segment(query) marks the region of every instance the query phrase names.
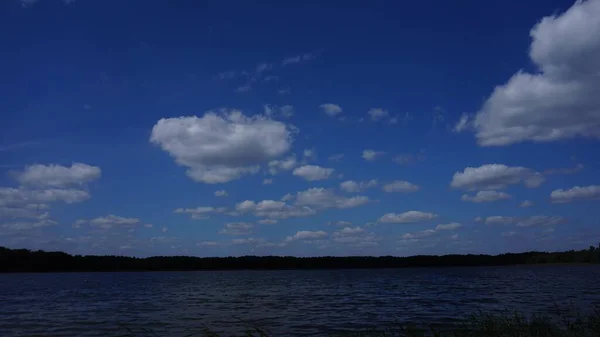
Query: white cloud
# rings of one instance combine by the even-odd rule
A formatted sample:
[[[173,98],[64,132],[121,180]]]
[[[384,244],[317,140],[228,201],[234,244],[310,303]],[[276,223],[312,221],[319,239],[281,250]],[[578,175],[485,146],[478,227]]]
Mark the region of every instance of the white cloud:
[[[330,223],[328,224],[332,224],[338,226],[343,226],[347,227],[352,225],[352,223],[348,221],[336,221],[338,222]]]
[[[302,205],[289,205],[282,201],[264,200],[257,203],[251,200],[247,200],[236,204],[236,210],[241,213],[252,213],[256,216],[271,219],[286,219],[292,217],[302,217],[316,214],[316,210]]]
[[[283,117],[288,118],[292,117],[294,114],[294,107],[291,105],[275,106],[277,105],[264,105],[264,115],[270,118],[275,117],[279,117],[279,116]]]
[[[500,192],[492,190],[486,190],[477,192],[474,196],[470,196],[466,194],[462,194],[461,200],[466,201],[477,203],[490,202],[494,202],[494,201],[510,199],[512,196],[504,192]]]
[[[378,185],[378,183],[377,179],[371,179],[373,180],[366,181],[362,181],[358,182],[351,180],[345,181],[341,183],[340,184],[340,189],[345,192],[353,193],[355,192],[359,192],[362,190],[374,187]]]
[[[260,238],[246,238],[242,239],[234,239],[232,240],[232,244],[238,245],[243,244],[251,244],[255,245],[264,243],[265,241],[264,239]]]
[[[129,227],[140,224],[141,220],[137,218],[127,218],[114,215],[111,214],[103,217],[99,217],[91,219],[92,220],[79,219],[74,223],[73,228],[80,228],[82,225],[87,224],[91,226],[100,228],[105,229],[110,229],[116,227]]]
[[[228,196],[228,193],[224,190],[218,190],[214,192],[214,195],[218,197],[223,197]]]
[[[47,227],[56,225],[57,222],[50,220],[46,219],[42,220],[33,222],[22,222],[6,223],[2,224],[1,228],[14,231],[20,231],[29,230]]]
[[[244,222],[237,222],[235,223],[229,223],[225,225],[223,229],[218,233],[220,234],[231,235],[248,235],[252,234],[253,224]]]
[[[545,179],[541,174],[524,167],[511,167],[501,164],[489,164],[478,167],[466,167],[463,172],[456,172],[451,182],[451,187],[460,189],[473,190],[483,190],[504,189],[509,185],[523,183],[530,188],[538,187]]]
[[[199,242],[197,245],[202,247],[217,246],[218,246],[218,242],[214,241],[201,241],[203,242]]]
[[[364,196],[345,197],[337,195],[332,189],[316,188],[311,188],[307,190],[296,193],[296,205],[307,206],[323,209],[330,208],[334,208],[343,209],[357,207],[365,204],[370,201],[368,197]]]
[[[304,165],[293,170],[293,175],[298,176],[308,181],[312,181],[323,180],[327,179],[333,174],[334,170],[333,168],[325,168],[315,165]]]
[[[453,130],[455,132],[461,132],[466,130],[470,128],[470,119],[468,115],[466,114],[462,114],[460,119],[455,126]]]
[[[319,106],[327,115],[331,116],[335,116],[343,112],[343,110],[339,105],[331,103],[324,103],[326,104],[322,104]]]
[[[384,154],[384,152],[372,150],[371,149],[367,149],[362,151],[362,158],[368,161],[373,161],[378,157]]]
[[[528,55],[540,71],[533,73],[519,71],[512,76],[507,83],[496,87],[475,117],[473,124],[479,144],[485,146],[501,146],[525,141],[544,142],[581,137],[600,138],[600,79],[598,72],[600,65],[600,0],[578,1],[564,13],[545,17],[534,26],[530,33],[532,40]]]
[[[281,171],[285,171],[290,170],[296,167],[298,163],[297,164],[296,157],[294,156],[290,156],[286,158],[279,160],[273,160],[268,163],[269,171],[270,174],[275,175]]]
[[[317,56],[316,55],[312,53],[306,53],[294,56],[293,56],[286,58],[282,61],[282,66],[286,66],[289,65],[302,63],[313,59]]]
[[[437,214],[419,211],[409,211],[402,213],[388,213],[382,216],[377,222],[384,223],[410,223],[426,221],[432,220],[438,218]]]
[[[529,200],[526,200],[522,202],[519,205],[519,207],[524,208],[530,207],[534,205],[534,203],[533,202]]]
[[[444,230],[452,230],[457,229],[462,227],[462,224],[455,222],[450,222],[452,223],[444,224],[440,224],[435,227],[436,232],[437,231]]]
[[[175,209],[174,213],[183,214],[190,214],[192,219],[197,219],[195,220],[204,219],[208,219],[210,214],[218,213],[222,213],[227,210],[224,208],[217,208],[209,206],[201,206],[194,208],[179,208]]]
[[[419,191],[420,187],[407,181],[401,181],[397,180],[390,183],[384,185],[382,189],[386,192],[390,193],[395,192],[404,192],[406,193]]]
[[[97,179],[101,177],[101,171],[99,167],[89,165],[81,163],[73,163],[71,167],[67,167],[55,164],[45,165],[37,164],[26,166],[22,172],[15,173],[17,181],[23,185],[39,187],[57,187],[61,188],[76,185],[81,185]]]
[[[292,236],[288,236],[285,240],[286,241],[292,241],[301,240],[305,241],[310,240],[316,240],[324,238],[328,236],[328,233],[324,231],[298,231],[297,233]]]
[[[263,180],[262,184],[265,185],[269,185],[273,183],[273,179],[263,179]]]
[[[342,229],[335,232],[334,231],[334,236],[348,236],[360,234],[364,232],[364,229],[361,228],[357,226],[355,227],[346,227]]]
[[[591,185],[589,186],[575,186],[571,188],[566,190],[562,189],[558,189],[551,192],[550,197],[551,202],[556,203],[567,203],[580,200],[600,200],[600,185]]]
[[[292,138],[292,129],[279,121],[275,121],[260,115],[249,117],[236,110],[223,110],[219,113],[209,111],[202,117],[193,116],[189,117],[165,118],[158,121],[153,127],[150,141],[160,146],[174,158],[178,164],[188,168],[187,173],[190,178],[196,181],[206,183],[222,183],[237,179],[244,175],[258,172],[259,166],[284,154],[291,148]]]
[[[561,224],[566,223],[567,219],[563,217],[559,216],[536,216],[524,217],[498,216],[491,216],[481,220],[487,225],[515,225],[519,227],[544,226],[549,226]]]
[[[410,154],[401,154],[394,157],[393,161],[398,164],[401,165],[408,165],[424,161],[425,159],[425,154],[421,153],[420,153],[416,155]]]
[[[442,231],[450,231],[455,230],[462,227],[462,224],[455,222],[445,224],[441,224],[437,225],[434,229],[428,229],[417,232],[404,234],[401,238],[405,241],[417,241],[421,239],[435,235]],[[455,239],[458,237],[456,233],[450,238]]]
[[[366,113],[370,116],[371,120],[376,121],[386,117],[388,117],[389,114],[388,111],[380,108],[372,108]]]
[[[343,159],[344,155],[345,154],[334,154],[336,155],[331,155],[328,159],[331,161],[339,161]]]
[[[275,224],[279,221],[278,220],[270,219],[261,219],[263,220],[259,220],[258,223],[263,224],[267,224],[267,225],[271,224]]]
[[[12,188],[0,187],[0,206],[17,206],[21,207],[28,204],[34,204],[59,202],[63,202],[70,204],[80,202],[89,199],[90,197],[89,193],[83,190],[69,189],[50,189],[30,190],[22,188]]]

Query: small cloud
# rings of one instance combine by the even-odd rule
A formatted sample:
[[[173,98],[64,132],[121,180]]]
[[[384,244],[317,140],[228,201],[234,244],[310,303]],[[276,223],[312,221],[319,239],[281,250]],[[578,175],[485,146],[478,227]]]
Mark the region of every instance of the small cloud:
[[[377,121],[383,118],[388,117],[389,113],[388,111],[380,108],[371,108],[367,113],[373,121]]]
[[[533,202],[529,200],[526,200],[522,202],[519,205],[519,207],[523,208],[527,208],[533,206],[534,204]]]
[[[343,159],[344,155],[345,154],[334,154],[336,155],[331,155],[328,159],[331,161],[339,161]]]
[[[168,231],[168,228],[166,227],[162,227],[161,229],[161,233],[162,232],[164,233]]]
[[[324,103],[326,104],[322,104],[319,106],[327,115],[331,116],[335,116],[343,112],[343,110],[339,105],[331,103]]]
[[[234,90],[236,91],[234,92],[239,93],[244,93],[248,92],[253,89],[252,88],[250,84],[247,84],[245,85],[240,86]]]
[[[315,165],[305,165],[295,169],[292,173],[293,175],[298,176],[308,181],[324,180],[329,178],[334,172],[334,168],[326,168]]]
[[[309,61],[315,58],[316,56],[315,54],[311,53],[305,53],[303,54],[297,55],[285,58],[282,62],[282,66],[286,66],[290,65],[297,64]]]
[[[228,196],[228,193],[224,190],[218,190],[214,192],[214,195],[218,197],[223,197]]]
[[[264,179],[262,183],[264,185],[268,185],[273,183],[273,179]]]
[[[371,149],[367,149],[362,151],[362,158],[368,161],[374,161],[377,157],[381,156],[386,153],[385,152],[372,150]]]
[[[289,92],[291,92],[289,88],[280,88],[282,89],[278,89],[277,93],[280,95],[286,95],[291,93]]]

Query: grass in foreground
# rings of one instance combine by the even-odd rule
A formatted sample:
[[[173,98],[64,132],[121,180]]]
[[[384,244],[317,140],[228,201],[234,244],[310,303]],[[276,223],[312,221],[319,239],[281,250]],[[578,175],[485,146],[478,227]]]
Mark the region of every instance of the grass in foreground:
[[[367,330],[351,332],[326,333],[322,335],[333,337],[341,336],[358,337],[489,337],[600,337],[600,307],[596,307],[588,314],[577,313],[568,315],[562,313],[560,318],[551,318],[550,316],[538,315],[527,317],[517,312],[501,314],[490,314],[480,313],[472,315],[451,326],[440,328],[425,328],[401,326],[392,327],[381,330]],[[294,332],[290,331],[284,335],[274,334],[265,329],[243,322],[246,327],[241,329],[239,334],[231,335],[218,334],[207,327],[180,335],[184,337],[227,337],[234,336],[257,337],[278,337],[293,336]],[[137,332],[125,327],[127,333],[122,337],[167,336],[145,329]]]

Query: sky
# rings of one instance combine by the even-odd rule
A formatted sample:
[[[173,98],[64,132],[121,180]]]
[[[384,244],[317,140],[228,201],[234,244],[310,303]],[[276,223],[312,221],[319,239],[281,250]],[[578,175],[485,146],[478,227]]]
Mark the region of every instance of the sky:
[[[395,255],[516,252],[538,250],[584,249],[600,240],[600,0],[464,1],[348,1],[343,5],[323,1],[5,0],[0,2],[0,241],[0,247],[59,250],[74,254],[234,256],[241,255]]]

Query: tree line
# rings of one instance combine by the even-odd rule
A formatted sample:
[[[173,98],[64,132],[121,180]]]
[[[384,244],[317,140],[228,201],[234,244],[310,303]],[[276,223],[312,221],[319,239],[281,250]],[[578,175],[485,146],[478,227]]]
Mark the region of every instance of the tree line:
[[[63,272],[86,271],[164,271],[187,270],[239,270],[246,269],[263,270],[286,269],[356,269],[379,268],[434,267],[459,266],[495,266],[525,264],[564,263],[600,263],[600,245],[583,250],[573,250],[561,252],[542,252],[536,251],[495,255],[471,254],[460,255],[456,254],[439,256],[435,255],[422,255],[406,257],[384,256],[377,257],[369,256],[356,256],[338,257],[330,256],[314,257],[268,256],[212,257],[162,256],[142,258],[119,256],[72,255],[62,252],[33,251],[26,249],[11,249],[0,247],[0,272]]]

